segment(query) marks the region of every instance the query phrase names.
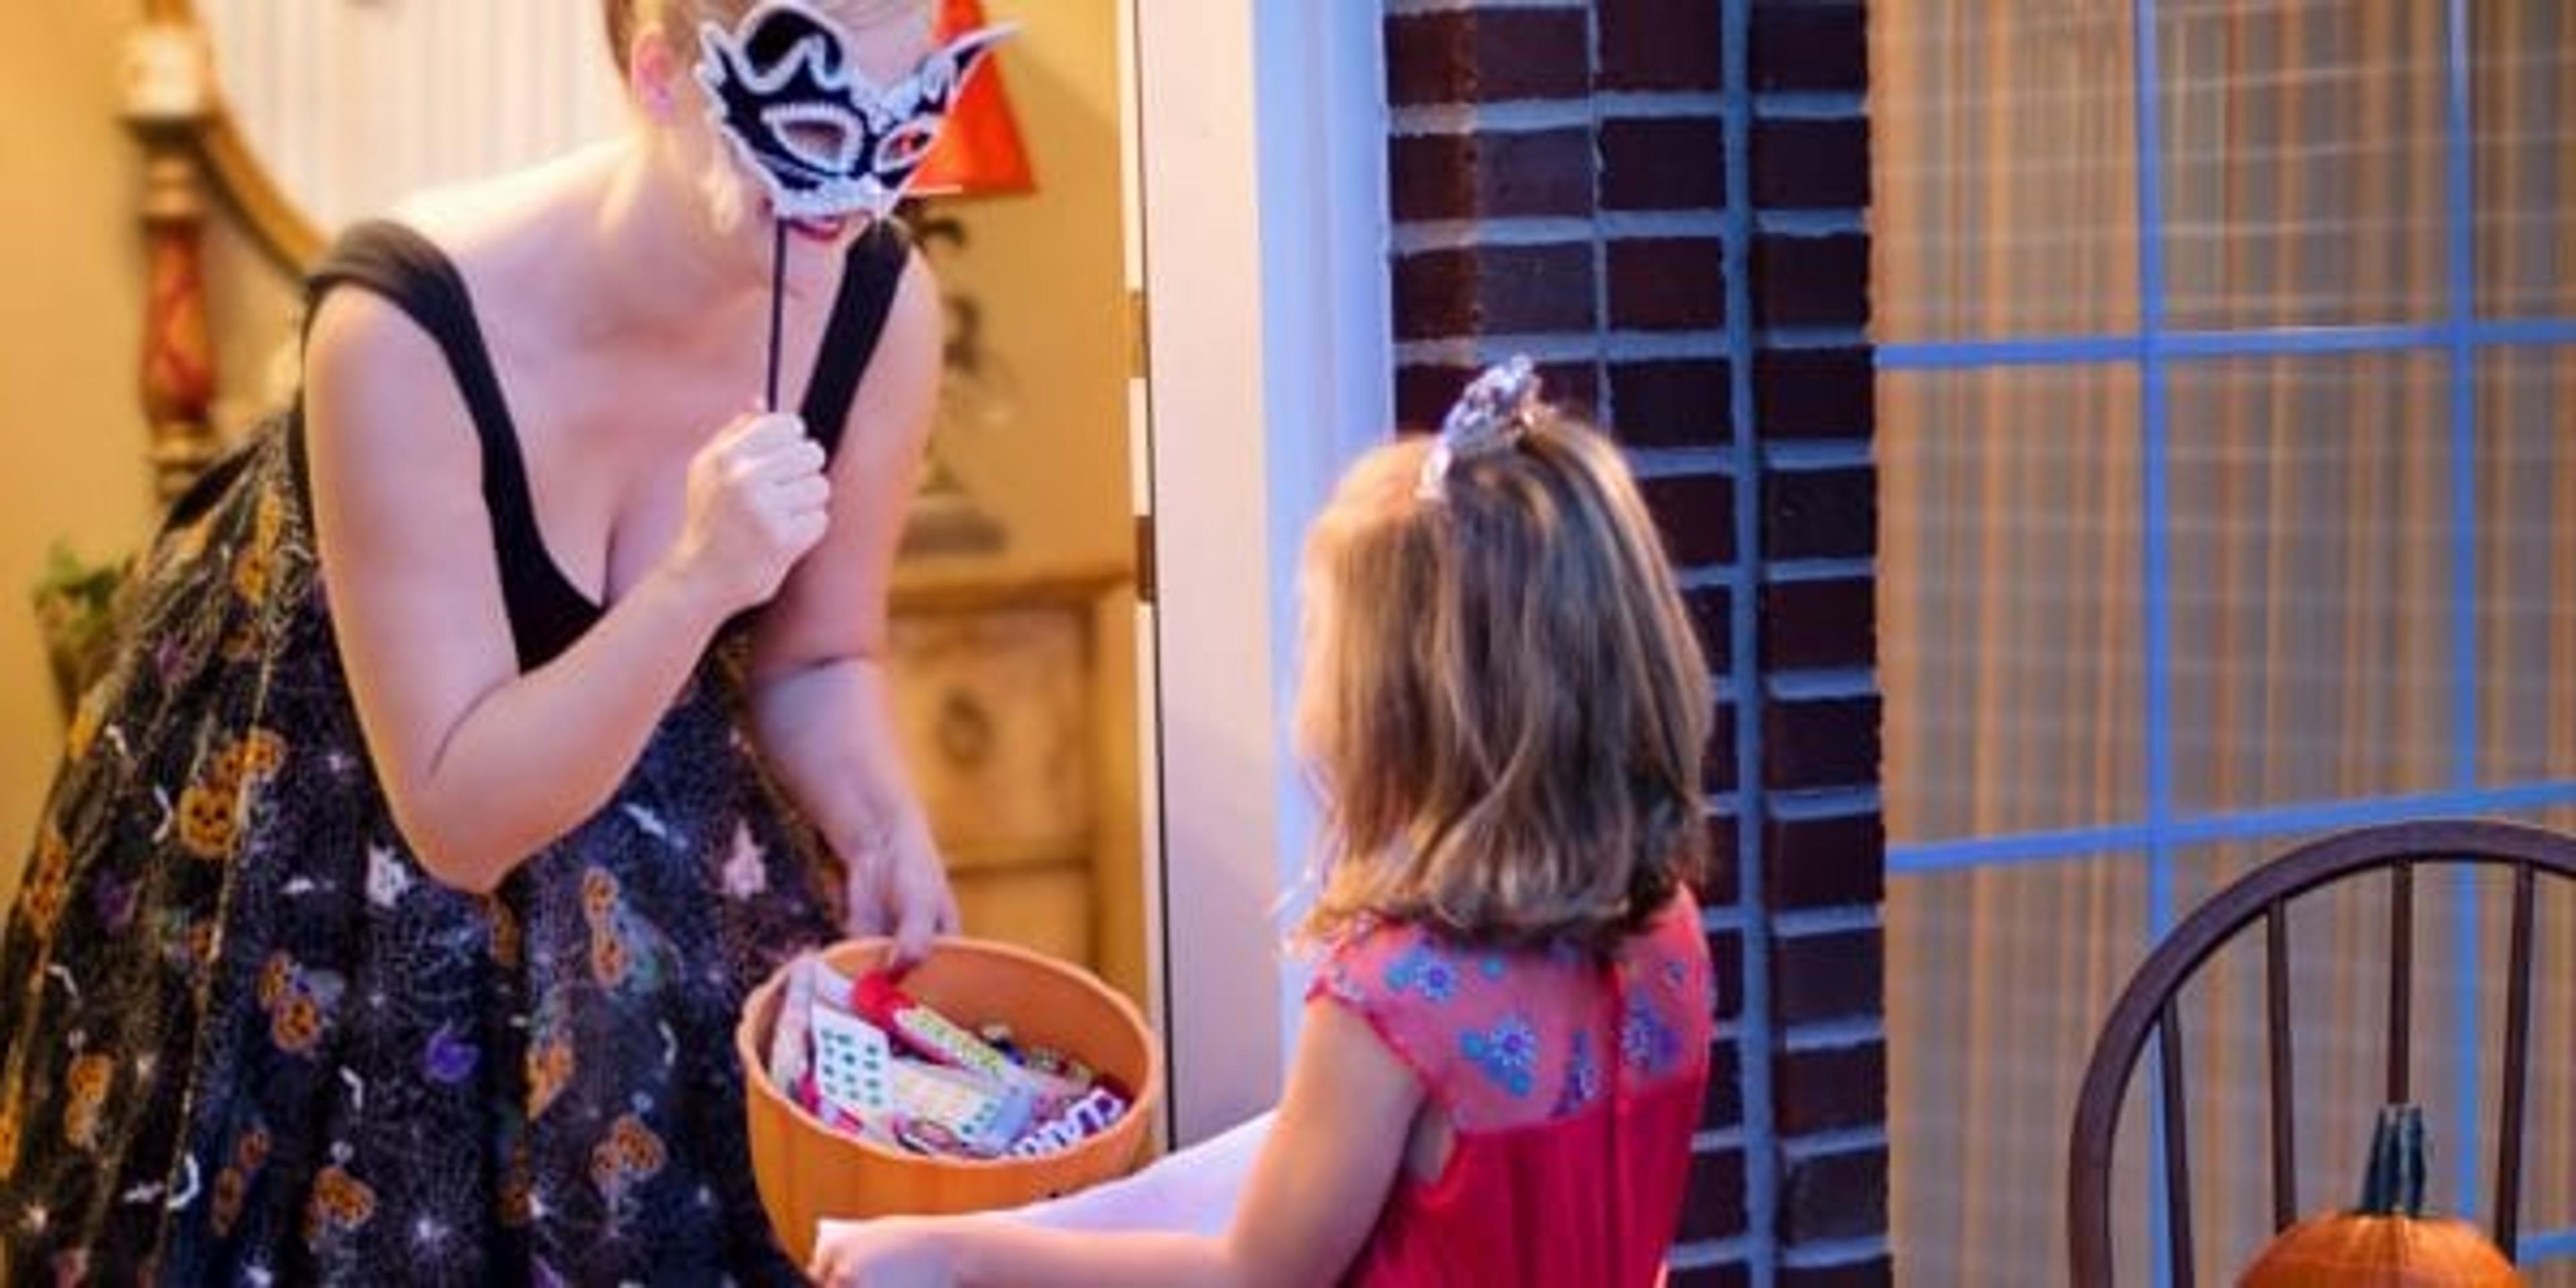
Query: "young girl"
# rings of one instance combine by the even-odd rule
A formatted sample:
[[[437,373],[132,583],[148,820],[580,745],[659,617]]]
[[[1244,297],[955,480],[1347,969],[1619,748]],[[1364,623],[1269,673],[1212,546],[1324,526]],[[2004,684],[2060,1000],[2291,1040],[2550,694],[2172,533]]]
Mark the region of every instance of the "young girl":
[[[1648,515],[1613,445],[1541,406],[1525,360],[1480,378],[1439,436],[1381,447],[1354,466],[1311,535],[1306,558],[1307,659],[1298,734],[1326,800],[1331,848],[1304,936],[1321,956],[1285,1093],[1224,1234],[1049,1228],[1009,1217],[823,1223],[812,1273],[833,1285],[1046,1284],[1641,1284],[1653,1281],[1677,1221],[1706,1075],[1714,995],[1699,912],[1688,890],[1702,808],[1700,761],[1711,705],[1705,670]],[[1208,1172],[1192,1151],[1139,1178],[1147,1191],[1176,1191],[1157,1223],[1186,1226]],[[1048,1224],[1099,1225],[1057,1209]],[[1241,1155],[1239,1135],[1211,1152]]]

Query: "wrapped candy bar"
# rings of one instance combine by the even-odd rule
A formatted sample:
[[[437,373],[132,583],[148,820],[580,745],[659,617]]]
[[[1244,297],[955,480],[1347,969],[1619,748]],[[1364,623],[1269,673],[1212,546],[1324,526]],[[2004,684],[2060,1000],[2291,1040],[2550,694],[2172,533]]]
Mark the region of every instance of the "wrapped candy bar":
[[[899,1119],[898,1136],[954,1141],[958,1152],[981,1158],[1005,1155],[1028,1130],[1036,1115],[1036,1097],[1028,1088],[1010,1085],[970,1072],[899,1059],[892,1062],[891,1105]]]
[[[896,1142],[916,1154],[950,1157],[972,1157],[977,1156],[957,1134],[936,1122],[925,1120],[907,1120],[896,1127]]]
[[[1027,1054],[1020,1048],[1009,1025],[998,1023],[989,1023],[979,1027],[975,1032],[982,1040],[1013,1063],[1025,1067],[1032,1066]]]
[[[884,971],[858,979],[848,995],[854,1012],[886,1031],[907,1049],[932,1062],[977,1073],[1031,1091],[1039,1101],[1052,1103],[1077,1099],[1084,1089],[1065,1078],[1040,1073],[1017,1064],[972,1032],[911,997]]]
[[[826,1007],[815,1007],[810,1018],[814,1047],[815,1112],[831,1127],[891,1141],[899,1112],[894,1089],[896,1071],[891,1042],[883,1031],[861,1019]]]
[[[1084,1064],[1050,1047],[1031,1044],[1014,1052],[1017,1062],[1029,1071],[1061,1080],[1077,1090],[1089,1090],[1097,1080],[1097,1074]]]
[[[1128,1106],[1123,1098],[1104,1087],[1095,1087],[1057,1116],[1022,1136],[1008,1151],[1013,1157],[1028,1157],[1061,1151],[1106,1130],[1127,1112]]]

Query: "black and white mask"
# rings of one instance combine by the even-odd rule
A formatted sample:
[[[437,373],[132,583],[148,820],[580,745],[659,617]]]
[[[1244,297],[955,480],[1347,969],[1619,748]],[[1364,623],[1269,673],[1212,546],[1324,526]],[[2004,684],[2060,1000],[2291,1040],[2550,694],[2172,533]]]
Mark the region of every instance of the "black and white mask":
[[[795,0],[769,0],[748,12],[733,32],[711,23],[702,26],[698,78],[710,96],[710,118],[769,194],[777,217],[787,220],[826,220],[861,212],[880,218],[891,212],[927,159],[970,74],[1011,29],[999,25],[967,33],[928,54],[906,78],[879,88],[856,66],[849,37],[840,26]]]

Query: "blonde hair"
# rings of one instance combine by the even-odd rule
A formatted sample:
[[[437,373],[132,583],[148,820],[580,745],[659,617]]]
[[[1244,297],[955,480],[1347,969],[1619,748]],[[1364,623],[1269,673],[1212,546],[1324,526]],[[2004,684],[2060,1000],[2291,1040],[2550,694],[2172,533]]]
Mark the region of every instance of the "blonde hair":
[[[1434,492],[1418,486],[1430,442],[1418,436],[1376,449],[1351,469],[1309,537],[1305,567],[1307,660],[1298,712],[1298,742],[1324,798],[1327,839],[1306,936],[1324,940],[1370,918],[1419,923],[1462,943],[1521,947],[1570,943],[1601,951],[1641,929],[1696,871],[1704,841],[1701,759],[1712,716],[1709,676],[1656,531],[1617,447],[1588,427],[1544,412],[1508,447],[1459,457]]]
[[[605,32],[610,51],[621,76],[631,73],[630,59],[637,31],[657,23],[669,28],[692,31],[700,21],[715,21],[729,25],[748,9],[753,0],[602,0]]]
[[[759,0],[602,0],[605,33],[620,75],[628,73],[635,33],[654,23],[684,33],[694,32],[703,21],[733,27]],[[878,0],[853,16],[850,26],[861,29],[896,16],[926,24],[931,14],[931,0]],[[695,51],[692,35],[683,51]]]

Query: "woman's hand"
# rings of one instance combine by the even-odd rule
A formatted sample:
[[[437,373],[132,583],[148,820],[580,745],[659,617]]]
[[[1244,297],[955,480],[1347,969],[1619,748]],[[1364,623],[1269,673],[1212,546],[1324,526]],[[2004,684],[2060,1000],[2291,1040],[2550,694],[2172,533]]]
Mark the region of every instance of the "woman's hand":
[[[806,1272],[823,1288],[948,1288],[956,1281],[939,1222],[935,1219],[895,1217],[861,1222],[820,1221],[814,1254]]]
[[[916,815],[882,833],[859,853],[842,854],[848,876],[846,888],[847,932],[855,936],[891,934],[895,941],[894,958],[897,965],[919,961],[935,936],[957,933],[960,916],[936,844],[925,821]]]
[[[826,455],[795,415],[747,414],[726,427],[691,460],[686,477],[684,524],[669,559],[683,582],[701,588],[727,614],[761,604],[773,597],[798,560],[821,541],[827,530],[831,486],[824,472]]]

